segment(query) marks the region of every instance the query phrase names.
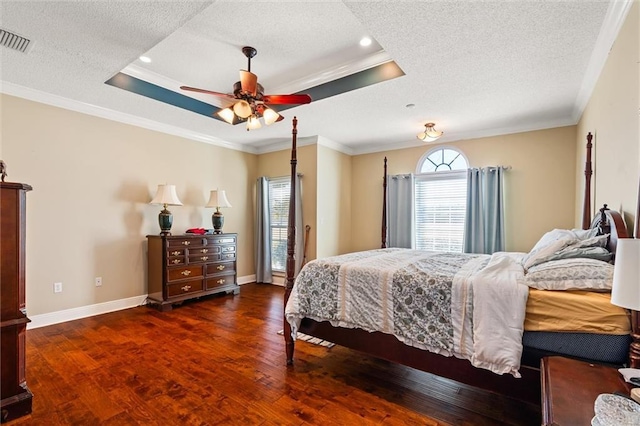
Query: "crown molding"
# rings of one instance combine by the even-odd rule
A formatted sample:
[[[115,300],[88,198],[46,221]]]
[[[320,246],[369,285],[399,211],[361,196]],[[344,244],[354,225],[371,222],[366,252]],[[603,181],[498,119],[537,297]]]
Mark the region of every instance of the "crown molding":
[[[0,92],[6,94],[49,105],[106,119],[168,134],[229,149],[256,154],[256,150],[249,146],[233,143],[205,134],[170,125],[101,107],[91,104],[75,100],[29,88],[4,81],[0,81]]]
[[[594,89],[600,75],[606,63],[609,53],[630,10],[634,0],[615,0],[610,3],[604,19],[597,39],[586,69],[585,75],[582,81],[574,107],[572,115],[573,119],[577,123],[581,117]]]
[[[354,150],[351,148],[339,143],[325,137],[318,135],[318,145],[321,145],[331,149],[342,153],[350,156],[354,155]]]
[[[565,119],[551,120],[524,126],[525,125],[498,128],[474,130],[462,132],[448,132],[436,141],[432,142],[423,142],[415,138],[410,140],[400,141],[378,145],[369,144],[360,146],[352,150],[352,155],[359,155],[418,147],[441,145],[464,140],[498,136],[557,128],[561,127],[572,126],[577,123],[570,118]]]

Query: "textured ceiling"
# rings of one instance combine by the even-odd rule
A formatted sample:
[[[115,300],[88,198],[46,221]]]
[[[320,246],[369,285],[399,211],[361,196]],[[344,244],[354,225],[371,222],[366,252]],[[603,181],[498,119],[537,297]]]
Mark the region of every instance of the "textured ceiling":
[[[258,153],[285,146],[290,138],[290,120],[295,114],[299,120],[299,138],[317,138],[350,154],[421,145],[415,136],[429,120],[446,133],[443,141],[570,125],[577,121],[627,8],[628,2],[590,1],[393,1],[371,2],[332,1],[268,2],[218,1],[0,1],[0,27],[34,40],[27,54],[0,47],[1,91],[201,140]],[[220,92],[230,92],[240,70],[248,64],[240,49],[247,44],[259,50],[251,65],[268,94],[295,93],[393,59],[406,75],[283,111],[286,120],[252,132],[181,108],[105,84],[120,71],[179,93],[178,85],[194,86]],[[367,49],[357,45],[363,35],[375,40]],[[153,58],[149,65],[137,60],[141,54]],[[190,94],[200,100],[214,104],[212,97]]]

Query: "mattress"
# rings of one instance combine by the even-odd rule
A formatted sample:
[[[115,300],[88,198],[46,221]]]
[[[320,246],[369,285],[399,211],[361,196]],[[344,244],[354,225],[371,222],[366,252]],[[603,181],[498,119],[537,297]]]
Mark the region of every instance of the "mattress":
[[[628,335],[630,331],[630,317],[628,311],[610,303],[610,293],[579,291],[554,291],[530,289],[526,309],[526,314],[524,327],[525,331],[567,332],[604,334],[615,335]]]
[[[627,310],[610,304],[610,293],[602,293],[582,291],[552,291],[531,289],[526,307],[525,330],[523,337],[524,350],[522,364],[538,367],[540,358],[551,355],[561,355],[593,362],[621,365],[627,362],[630,340],[630,317]]]

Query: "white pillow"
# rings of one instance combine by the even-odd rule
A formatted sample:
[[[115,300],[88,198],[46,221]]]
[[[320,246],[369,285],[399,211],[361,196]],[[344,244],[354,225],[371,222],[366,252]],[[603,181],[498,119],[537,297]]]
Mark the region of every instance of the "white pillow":
[[[608,235],[596,236],[598,230],[594,228],[586,230],[575,229],[571,230],[555,229],[544,234],[529,253],[523,259],[523,266],[525,271],[534,266],[548,261],[561,259],[567,257],[577,257],[570,255],[572,251],[568,248],[574,248],[578,249],[592,247],[606,247],[608,240]],[[563,252],[569,254],[566,256],[561,255]]]
[[[592,259],[579,258],[577,259],[568,259],[549,261],[530,268],[525,275],[525,283],[530,287],[542,290],[580,290],[603,291],[610,291],[612,284],[614,266],[604,261]]]
[[[560,229],[555,229],[546,233],[545,233],[532,249],[523,259],[523,266],[526,271],[531,267],[543,262],[554,253],[573,243],[579,241],[579,238],[572,231]]]

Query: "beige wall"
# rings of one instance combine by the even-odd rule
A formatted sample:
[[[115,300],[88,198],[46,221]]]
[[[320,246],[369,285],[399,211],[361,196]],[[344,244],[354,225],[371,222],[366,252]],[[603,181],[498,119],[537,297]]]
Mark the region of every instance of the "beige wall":
[[[9,180],[30,184],[35,189],[27,195],[27,301],[30,316],[146,294],[146,234],[159,234],[158,216],[161,206],[148,204],[160,183],[175,184],[183,206],[170,207],[174,217],[172,232],[181,233],[192,227],[211,227],[212,209],[204,209],[210,189],[224,188],[233,207],[225,210],[225,231],[238,233],[238,276],[253,275],[253,238],[252,193],[257,167],[257,156],[202,143],[18,98],[1,95],[2,158],[8,164]],[[63,282],[63,293],[53,294],[53,282]],[[102,276],[103,287],[95,287],[93,279]]]
[[[503,165],[513,167],[506,175],[505,191],[506,229],[506,250],[511,251],[529,251],[543,233],[555,227],[569,227],[573,225],[575,198],[575,126],[453,142],[445,144],[459,150],[465,155],[472,167]],[[426,146],[357,156],[353,158],[352,222],[353,250],[362,250],[380,247],[383,165],[383,157],[388,156],[388,174],[395,174],[415,172],[419,159],[428,151],[440,145],[432,144]]]
[[[351,157],[347,155],[324,146],[318,144],[318,167],[317,218],[316,226],[319,231],[317,235],[317,257],[320,258],[345,253],[351,250],[351,177],[352,173],[351,166]]]
[[[640,5],[635,1],[610,52],[606,63],[577,127],[577,163],[584,167],[586,136],[589,131],[594,135],[593,159],[594,173],[592,183],[593,193],[593,212],[605,203],[609,203],[610,208],[621,211],[630,230],[633,229],[638,199],[638,182],[640,174],[640,123],[639,119],[640,103],[640,86],[639,82],[640,70]],[[575,224],[581,224],[582,203],[576,206]],[[579,192],[584,190],[584,176],[578,174],[577,185]]]
[[[297,147],[297,172],[303,174],[302,182],[303,214],[303,223],[311,226],[308,243],[307,254],[307,259],[316,259],[316,253],[317,235],[315,226],[316,220],[317,178],[317,144]],[[260,155],[258,159],[257,175],[253,183],[253,192],[255,195],[255,180],[260,176],[275,177],[290,176],[291,172],[290,158],[291,154],[289,149]],[[254,202],[254,211],[255,213],[255,200]]]

